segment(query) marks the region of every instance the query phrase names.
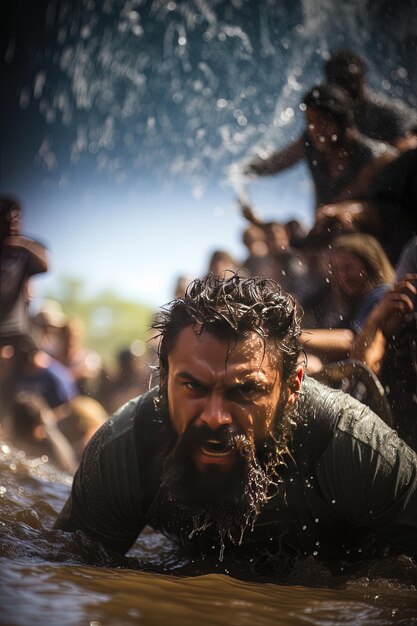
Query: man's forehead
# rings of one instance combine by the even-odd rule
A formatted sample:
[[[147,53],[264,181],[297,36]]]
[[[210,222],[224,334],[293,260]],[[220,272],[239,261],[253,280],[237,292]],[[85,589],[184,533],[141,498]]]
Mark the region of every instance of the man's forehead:
[[[184,355],[191,355],[196,350],[202,354],[211,355],[214,349],[218,353],[223,351],[225,363],[230,365],[237,361],[252,362],[254,367],[260,367],[264,361],[277,363],[280,352],[274,339],[261,336],[261,334],[253,330],[238,335],[232,332],[228,333],[204,327],[196,323],[185,328],[180,332],[169,356],[178,355],[179,351]]]

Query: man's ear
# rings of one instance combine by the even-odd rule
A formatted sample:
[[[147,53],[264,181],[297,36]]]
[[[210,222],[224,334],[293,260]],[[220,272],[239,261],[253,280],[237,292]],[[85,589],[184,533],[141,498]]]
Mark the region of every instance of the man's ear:
[[[289,379],[288,383],[289,393],[287,402],[287,406],[293,406],[297,400],[299,395],[301,391],[301,387],[304,374],[304,366],[302,363],[297,365],[297,368],[293,376]]]

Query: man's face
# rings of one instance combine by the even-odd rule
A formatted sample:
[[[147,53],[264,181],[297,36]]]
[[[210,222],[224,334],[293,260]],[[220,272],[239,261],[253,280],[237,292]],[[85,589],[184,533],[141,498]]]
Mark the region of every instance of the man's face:
[[[190,457],[198,472],[207,473],[212,469],[225,475],[238,464],[239,452],[222,433],[228,429],[242,436],[254,446],[259,446],[270,434],[284,390],[280,374],[280,363],[276,353],[277,349],[272,341],[264,341],[254,332],[236,343],[230,340],[220,338],[204,330],[201,334],[196,334],[197,327],[190,326],[181,331],[173,348],[168,357],[167,394],[170,418],[177,433],[181,438],[189,430],[208,433],[202,439],[191,444]],[[291,381],[292,389],[284,403],[288,406],[294,403],[301,383],[301,373]]]
[[[252,527],[269,497],[270,489],[279,482],[278,469],[286,449],[286,435],[290,421],[286,410],[294,403],[301,384],[302,370],[283,386],[280,373],[280,362],[274,342],[264,341],[254,332],[238,342],[220,338],[206,331],[196,335],[198,325],[187,327],[180,333],[168,358],[168,371],[165,383],[165,398],[171,422],[177,434],[177,442],[165,461],[163,482],[169,494],[171,504],[176,510],[189,537],[210,529],[208,539],[212,546],[212,534],[217,535],[223,552],[226,536],[234,543],[240,542],[245,529]]]

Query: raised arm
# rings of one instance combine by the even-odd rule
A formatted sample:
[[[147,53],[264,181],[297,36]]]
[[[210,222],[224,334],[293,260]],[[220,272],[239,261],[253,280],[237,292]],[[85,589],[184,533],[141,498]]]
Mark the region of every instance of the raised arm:
[[[264,176],[271,175],[288,168],[294,165],[305,157],[304,135],[297,140],[283,149],[274,153],[266,158],[259,157],[248,164],[244,169],[244,174],[254,174],[258,176]]]

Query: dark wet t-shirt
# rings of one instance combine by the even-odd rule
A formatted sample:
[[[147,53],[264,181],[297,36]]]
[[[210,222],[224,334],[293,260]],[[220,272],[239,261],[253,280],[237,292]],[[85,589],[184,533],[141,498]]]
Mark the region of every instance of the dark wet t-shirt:
[[[315,555],[328,559],[360,559],[376,546],[389,546],[396,552],[417,556],[417,455],[367,407],[340,391],[331,389],[306,376],[300,398],[301,423],[296,427],[286,464],[280,468],[281,483],[262,511],[252,532],[246,532],[241,546],[235,551],[278,553],[282,549],[294,555]],[[55,528],[70,531],[81,530],[110,549],[125,553],[133,544],[146,524],[161,531],[185,545],[190,542],[189,529],[176,519],[169,500],[161,486],[163,452],[166,448],[167,429],[154,407],[155,390],[126,404],[96,433],[85,452],[74,480],[71,494],[56,522]]]

